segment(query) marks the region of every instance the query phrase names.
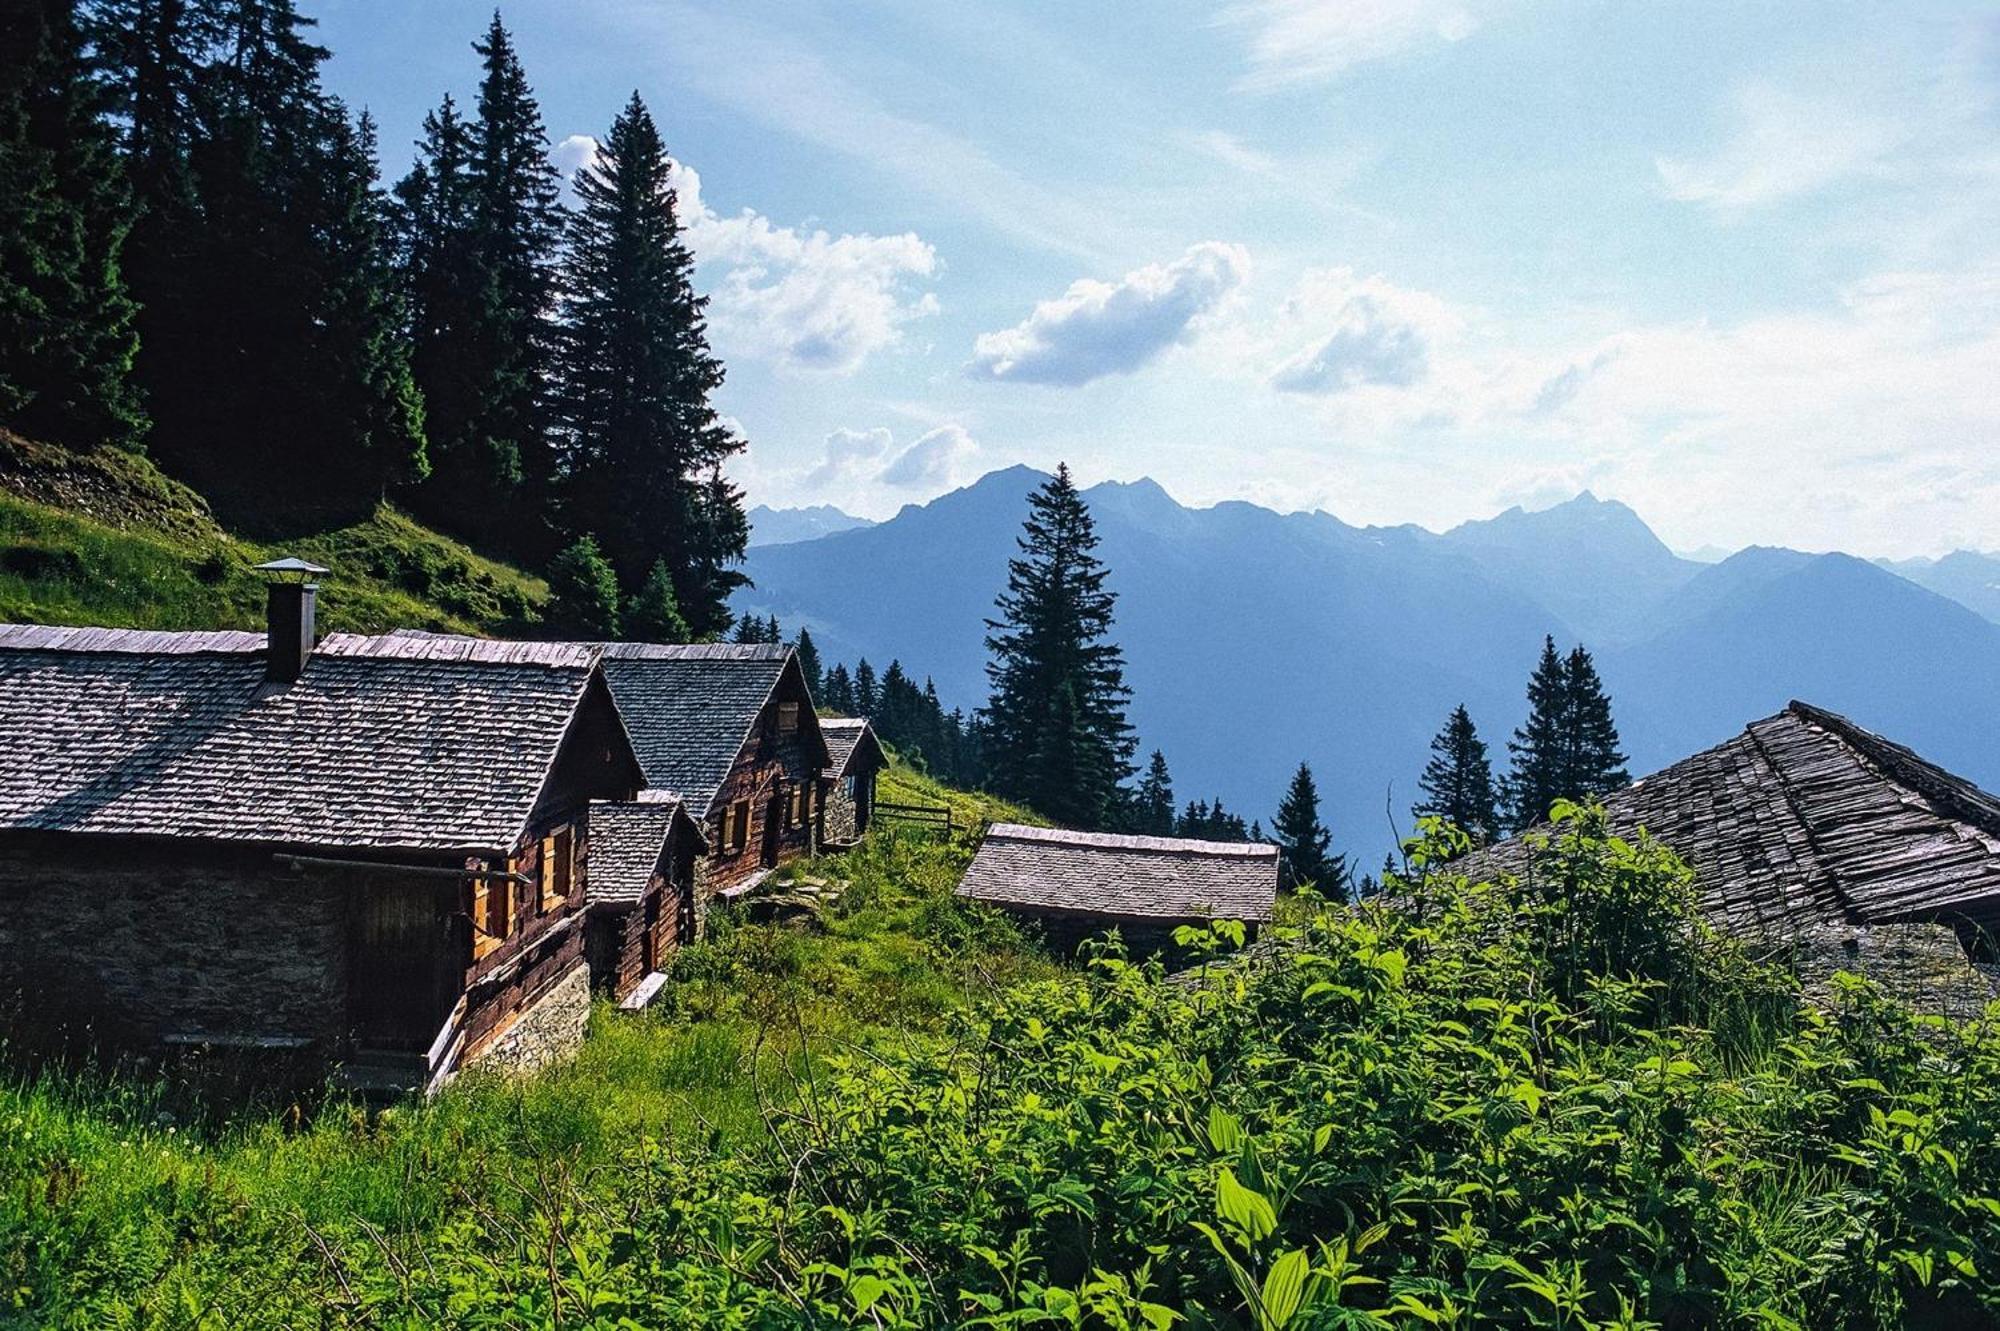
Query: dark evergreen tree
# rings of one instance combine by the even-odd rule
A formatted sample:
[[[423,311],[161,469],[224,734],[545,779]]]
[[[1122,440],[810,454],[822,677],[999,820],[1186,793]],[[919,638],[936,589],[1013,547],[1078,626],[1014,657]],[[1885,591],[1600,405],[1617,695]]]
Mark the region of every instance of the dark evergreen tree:
[[[744,579],[727,565],[741,557],[748,526],[717,468],[743,445],[723,424],[709,401],[724,372],[706,344],[705,304],[693,289],[693,259],[682,239],[666,150],[651,116],[636,93],[611,127],[595,161],[574,178],[581,209],[572,231],[564,313],[563,413],[564,445],[573,518],[602,536],[607,554],[625,578],[663,558],[673,572],[683,613],[696,633],[715,630],[727,595]]]
[[[1519,831],[1542,821],[1556,800],[1589,800],[1621,787],[1629,781],[1609,702],[1588,651],[1579,645],[1564,660],[1549,638],[1529,685],[1530,715],[1509,746],[1515,764],[1506,784],[1513,827]]]
[[[1255,843],[1264,843],[1267,839],[1260,820],[1253,820],[1248,833],[1248,841]]]
[[[683,643],[691,640],[687,626],[679,611],[670,574],[663,561],[656,564],[638,590],[626,603],[621,618],[624,634],[633,641],[660,643]]]
[[[1437,817],[1465,832],[1477,846],[1491,842],[1499,827],[1496,791],[1487,749],[1464,705],[1457,706],[1431,744],[1431,756],[1420,780],[1421,799],[1413,811],[1418,817]]]
[[[496,10],[484,39],[473,44],[482,68],[475,118],[468,135],[471,226],[465,278],[473,286],[461,296],[471,311],[462,361],[454,360],[450,371],[476,386],[473,413],[455,424],[452,474],[470,484],[476,497],[515,495],[516,503],[498,507],[506,517],[546,516],[556,470],[551,393],[560,375],[555,310],[566,219],[561,203],[561,177],[549,157],[549,143],[542,115],[510,36]],[[546,539],[547,523],[525,522],[516,542]],[[636,581],[652,559],[639,559],[626,575]]]
[[[0,234],[0,421],[26,435],[74,447],[140,445],[147,421],[131,374],[137,350],[136,305],[129,295],[120,263],[132,212],[125,175],[102,117],[105,98],[85,67],[73,0],[17,0],[0,23]]]
[[[861,658],[856,668],[854,678],[854,716],[871,717],[875,714],[878,703],[878,691],[875,671],[866,658]]]
[[[1136,743],[1124,712],[1130,693],[1124,682],[1122,651],[1108,639],[1116,598],[1104,585],[1108,570],[1096,555],[1097,536],[1087,507],[1064,466],[1032,495],[1017,558],[1010,561],[1007,587],[996,600],[998,618],[987,620],[991,695],[983,714],[989,780],[998,793],[1017,800],[1062,823],[1089,828],[1109,826],[1120,818]]]
[[[817,647],[808,630],[802,626],[797,636],[795,651],[808,689],[817,700],[821,698],[823,686],[822,666]]]
[[[592,641],[619,637],[619,597],[615,573],[592,537],[581,535],[555,557],[546,573],[551,592],[546,625],[555,637]]]
[[[1329,895],[1338,896],[1346,892],[1348,875],[1344,857],[1331,854],[1331,833],[1320,819],[1317,787],[1308,764],[1302,760],[1274,817],[1272,833],[1296,881],[1314,884]]]
[[[1175,830],[1175,813],[1174,794],[1167,760],[1161,750],[1155,749],[1151,754],[1147,768],[1137,786],[1133,803],[1133,826],[1135,831],[1147,835],[1172,836]]]
[[[1630,783],[1625,761],[1610,704],[1589,652],[1580,644],[1573,649],[1564,665],[1566,698],[1565,743],[1569,761],[1569,798],[1576,799],[1596,798]]]
[[[837,662],[825,677],[824,695],[820,700],[823,707],[837,715],[852,716],[857,714],[853,683],[846,666]]]
[[[1564,722],[1568,689],[1563,661],[1550,635],[1528,685],[1529,714],[1508,744],[1513,767],[1504,783],[1511,823],[1515,830],[1525,829],[1546,817],[1552,804],[1567,794]]]

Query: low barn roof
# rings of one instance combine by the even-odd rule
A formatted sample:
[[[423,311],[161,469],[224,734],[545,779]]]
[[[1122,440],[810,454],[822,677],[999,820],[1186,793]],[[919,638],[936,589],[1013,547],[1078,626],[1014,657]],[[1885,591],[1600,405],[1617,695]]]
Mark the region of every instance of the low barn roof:
[[[828,773],[837,778],[847,776],[857,755],[865,757],[871,753],[878,767],[887,760],[870,721],[858,718],[821,718],[819,724],[829,752]]]
[[[678,826],[682,835],[701,841],[701,833],[679,797],[646,790],[635,801],[594,801],[590,807],[588,881],[589,897],[593,902],[627,903],[642,900],[668,840]]]
[[[468,853],[506,851],[523,833],[571,722],[596,678],[596,651],[575,645],[334,634],[317,644],[298,680],[282,686],[267,682],[263,633],[133,631],[8,625],[0,634],[0,828],[100,834],[156,835],[356,849],[395,848]]]
[[[681,794],[696,817],[705,818],[765,706],[792,660],[792,649],[781,644],[714,644],[674,645],[616,643],[604,645],[604,669],[651,786]]]
[[[990,828],[956,892],[962,896],[1007,906],[1138,919],[1180,920],[1221,917],[1264,922],[1272,917],[1278,882],[1278,849],[1268,844],[1212,842],[1188,839],[1087,833],[997,823]]]
[[[1871,924],[2000,916],[2000,799],[1839,715],[1796,701],[1720,745],[1692,756],[1605,798],[1612,829],[1628,834],[1641,826],[1691,864],[1710,913],[1739,932],[1790,934],[1831,922]],[[1479,852],[1464,865],[1473,875],[1521,871],[1530,849],[1518,838]]]

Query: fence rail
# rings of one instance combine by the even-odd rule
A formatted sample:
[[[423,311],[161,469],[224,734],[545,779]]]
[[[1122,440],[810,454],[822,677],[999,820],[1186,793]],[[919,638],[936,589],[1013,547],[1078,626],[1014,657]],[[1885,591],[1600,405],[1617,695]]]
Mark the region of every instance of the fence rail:
[[[876,801],[873,806],[873,812],[879,816],[920,826],[940,829],[949,836],[954,830],[953,814],[949,806],[908,804],[882,801]]]

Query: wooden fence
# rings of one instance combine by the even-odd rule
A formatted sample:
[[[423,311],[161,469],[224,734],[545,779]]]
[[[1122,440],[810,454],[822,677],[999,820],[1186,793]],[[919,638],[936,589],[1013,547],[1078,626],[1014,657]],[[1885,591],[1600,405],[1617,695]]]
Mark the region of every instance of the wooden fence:
[[[940,830],[948,837],[954,830],[953,814],[949,806],[908,804],[892,802],[876,801],[873,806],[874,815],[928,829]]]

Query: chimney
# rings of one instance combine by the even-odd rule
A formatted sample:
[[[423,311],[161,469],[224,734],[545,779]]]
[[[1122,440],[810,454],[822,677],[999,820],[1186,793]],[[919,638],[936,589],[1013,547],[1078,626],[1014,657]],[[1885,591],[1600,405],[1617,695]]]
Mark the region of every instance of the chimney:
[[[329,570],[294,557],[285,557],[255,566],[272,577],[267,587],[267,680],[288,684],[298,679],[315,644],[315,613],[318,584],[310,579]]]

